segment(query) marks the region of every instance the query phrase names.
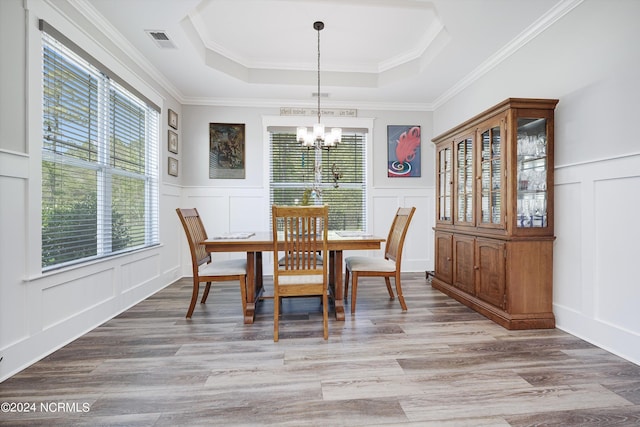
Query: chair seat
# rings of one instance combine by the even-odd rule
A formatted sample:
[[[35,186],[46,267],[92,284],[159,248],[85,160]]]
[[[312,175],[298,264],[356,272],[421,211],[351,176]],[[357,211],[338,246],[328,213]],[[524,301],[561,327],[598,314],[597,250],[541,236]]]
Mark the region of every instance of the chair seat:
[[[278,280],[279,285],[297,284],[323,284],[323,274],[313,275],[306,275],[279,275]]]
[[[387,272],[396,272],[396,264],[393,260],[359,256],[352,256],[345,259],[346,268],[352,271],[364,271]]]
[[[199,275],[204,276],[218,276],[241,275],[247,275],[247,264],[246,259],[233,259],[229,260],[216,261],[212,263],[206,264],[200,267],[199,271]]]

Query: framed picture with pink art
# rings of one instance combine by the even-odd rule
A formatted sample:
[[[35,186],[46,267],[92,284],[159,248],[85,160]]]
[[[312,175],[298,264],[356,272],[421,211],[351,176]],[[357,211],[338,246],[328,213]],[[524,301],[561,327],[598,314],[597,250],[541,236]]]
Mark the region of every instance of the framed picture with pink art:
[[[388,178],[409,177],[421,177],[421,130],[420,126],[414,125],[387,125],[388,172]]]

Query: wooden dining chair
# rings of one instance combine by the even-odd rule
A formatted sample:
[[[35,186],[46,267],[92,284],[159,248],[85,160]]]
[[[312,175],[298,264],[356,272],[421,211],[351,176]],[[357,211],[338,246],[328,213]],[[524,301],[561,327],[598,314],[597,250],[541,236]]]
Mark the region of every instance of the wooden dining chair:
[[[196,208],[186,209],[177,208],[176,210],[184,229],[190,249],[192,263],[193,285],[192,297],[186,317],[191,319],[199,293],[199,286],[202,281],[207,283],[201,301],[202,305],[206,302],[212,282],[239,280],[242,303],[242,314],[246,312],[246,286],[247,268],[246,259],[217,260],[213,263],[211,253],[206,251],[205,246],[200,243],[207,239],[207,233]]]
[[[306,296],[321,296],[323,311],[323,338],[328,340],[328,279],[326,263],[320,261],[327,258],[328,222],[328,206],[274,206],[272,208],[272,226],[274,250],[274,342],[279,340],[279,319],[281,298],[285,297]],[[275,255],[283,251],[282,261]]]
[[[359,277],[367,276],[384,277],[387,289],[391,299],[394,299],[394,294],[390,282],[390,278],[394,277],[396,290],[403,312],[407,309],[401,286],[401,260],[404,242],[412,217],[416,209],[414,206],[410,208],[399,208],[397,211],[393,221],[386,241],[384,258],[376,258],[360,256],[347,257],[345,260],[346,267],[345,272],[345,290],[344,295],[348,295],[349,279],[352,274],[351,309],[351,314],[355,313],[358,284]]]

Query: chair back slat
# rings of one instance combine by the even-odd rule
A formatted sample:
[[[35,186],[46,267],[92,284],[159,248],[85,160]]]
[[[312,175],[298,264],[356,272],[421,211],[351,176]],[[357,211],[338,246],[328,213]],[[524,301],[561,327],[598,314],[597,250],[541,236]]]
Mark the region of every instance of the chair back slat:
[[[315,274],[323,270],[322,258],[317,255],[326,249],[325,243],[327,232],[327,217],[328,207],[307,206],[303,207],[299,206],[291,207],[274,205],[272,214],[273,222],[273,238],[280,246],[285,255],[280,261],[279,269],[284,275],[288,271],[296,272],[296,274],[301,274],[303,270],[311,270]]]
[[[401,258],[404,242],[410,222],[415,211],[415,207],[409,208],[399,208],[394,218],[386,243],[385,254],[385,258],[392,260],[397,261]]]
[[[207,234],[198,212],[196,208],[188,209],[179,209],[177,211],[185,232],[189,246],[194,269],[203,264],[210,262],[211,258],[210,254],[207,252],[205,246],[200,243],[207,239]]]

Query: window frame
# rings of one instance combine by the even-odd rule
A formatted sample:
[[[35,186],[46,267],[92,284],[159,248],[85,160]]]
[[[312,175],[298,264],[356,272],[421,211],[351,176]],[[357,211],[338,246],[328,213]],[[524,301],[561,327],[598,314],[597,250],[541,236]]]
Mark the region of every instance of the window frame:
[[[363,232],[370,232],[372,225],[371,220],[371,207],[372,189],[371,185],[373,173],[371,165],[374,119],[370,118],[347,117],[323,117],[322,121],[326,127],[340,127],[344,130],[355,129],[366,134],[364,152],[364,208],[364,227]],[[267,230],[271,228],[270,218],[271,186],[271,146],[270,131],[275,128],[286,129],[294,129],[298,126],[310,126],[316,120],[312,117],[302,116],[263,116],[263,157],[264,161],[263,174],[263,179],[265,183],[265,197],[268,202],[266,204],[269,212],[265,212],[264,226]],[[310,179],[309,184],[314,183]],[[340,186],[344,185],[340,181]]]
[[[44,161],[59,160],[82,168],[88,171],[93,170],[97,172],[96,194],[101,194],[107,202],[96,213],[97,240],[95,256],[83,257],[46,266],[44,262],[44,251],[42,229],[38,235],[39,247],[38,274],[46,273],[131,252],[160,245],[159,231],[160,175],[160,137],[161,110],[157,105],[58,31],[41,19],[38,23],[39,32],[37,40],[39,61],[43,65],[37,81],[40,107],[38,120],[41,124],[45,118],[43,78],[44,60],[44,32],[96,70],[89,71],[104,75],[105,92],[109,99],[102,104],[107,109],[99,114],[112,113],[117,104],[116,99],[126,101],[125,107],[132,105],[139,107],[138,113],[143,114],[145,118],[138,117],[138,124],[143,123],[144,147],[143,161],[138,163],[138,172],[109,164],[105,150],[112,146],[111,141],[116,133],[109,132],[98,141],[97,161],[87,161],[67,156],[61,159],[55,154],[46,151],[44,141],[46,131],[42,127],[37,139],[38,165],[42,175]],[[145,187],[141,190],[144,195],[144,212],[142,222],[142,242],[115,251],[110,245],[107,249],[104,241],[111,241],[112,224],[104,224],[104,219],[109,219],[112,208],[110,202],[114,179],[121,177],[136,183]],[[42,178],[36,181],[39,188],[39,218],[41,226],[45,194]],[[33,267],[32,271],[36,270],[35,263],[35,254],[32,254]],[[35,149],[36,141],[32,140],[31,144]]]

